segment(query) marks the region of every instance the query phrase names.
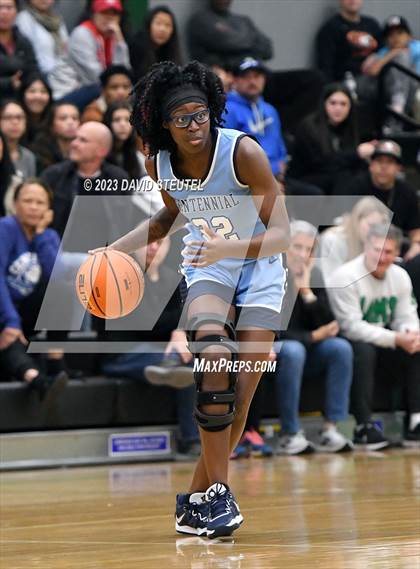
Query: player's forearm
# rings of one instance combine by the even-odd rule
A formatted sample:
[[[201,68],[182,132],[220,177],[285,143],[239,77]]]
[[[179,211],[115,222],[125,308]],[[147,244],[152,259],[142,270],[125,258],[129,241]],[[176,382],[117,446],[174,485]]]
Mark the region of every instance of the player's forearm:
[[[143,222],[137,227],[110,245],[110,249],[115,249],[127,253],[131,253],[138,249],[147,245],[175,232],[183,225],[183,221],[173,217],[172,213],[166,208],[162,208],[151,218]]]
[[[288,248],[290,239],[289,238],[289,232],[278,227],[271,227],[265,232],[255,236],[249,240],[229,240],[229,256],[240,258],[257,258],[273,256],[285,252]]]

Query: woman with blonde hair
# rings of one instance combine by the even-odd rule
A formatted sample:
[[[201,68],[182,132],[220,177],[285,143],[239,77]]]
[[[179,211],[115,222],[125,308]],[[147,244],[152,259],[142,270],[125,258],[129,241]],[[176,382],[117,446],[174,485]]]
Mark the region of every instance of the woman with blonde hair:
[[[365,196],[356,203],[351,212],[344,215],[340,224],[334,227],[327,229],[321,236],[319,242],[319,264],[325,280],[327,283],[333,272],[343,264],[362,253],[365,239],[371,225],[378,223],[390,222],[392,213],[384,204],[374,197],[370,196]]]

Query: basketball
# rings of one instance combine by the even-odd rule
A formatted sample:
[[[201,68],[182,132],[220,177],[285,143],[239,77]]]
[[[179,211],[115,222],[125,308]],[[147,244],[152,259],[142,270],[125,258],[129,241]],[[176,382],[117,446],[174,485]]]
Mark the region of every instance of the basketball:
[[[126,316],[136,308],[142,299],[144,291],[144,277],[139,265],[128,255],[119,251],[111,250],[105,250],[90,256],[79,268],[76,278],[76,290],[80,303],[92,314],[103,319],[113,319]]]

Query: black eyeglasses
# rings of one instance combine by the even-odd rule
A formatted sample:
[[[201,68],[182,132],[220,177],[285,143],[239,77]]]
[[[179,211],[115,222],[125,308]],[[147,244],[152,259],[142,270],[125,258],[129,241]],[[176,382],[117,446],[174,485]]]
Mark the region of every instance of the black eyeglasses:
[[[168,120],[172,122],[176,128],[188,128],[193,120],[200,125],[206,123],[210,117],[210,113],[209,109],[203,109],[193,113],[180,115],[171,117],[170,116]]]

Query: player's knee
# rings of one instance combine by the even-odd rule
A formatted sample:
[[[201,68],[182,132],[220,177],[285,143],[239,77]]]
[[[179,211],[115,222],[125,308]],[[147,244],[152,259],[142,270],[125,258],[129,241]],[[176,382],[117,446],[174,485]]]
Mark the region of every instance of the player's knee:
[[[232,324],[226,322],[218,315],[198,315],[189,330],[189,344],[191,352],[198,361],[194,373],[196,385],[196,401],[195,416],[200,427],[209,431],[219,431],[225,429],[233,422],[235,411],[236,372],[223,370],[227,363],[236,360],[238,349],[235,332]],[[199,326],[200,322],[206,325],[204,329]],[[223,328],[219,330],[222,322]]]

